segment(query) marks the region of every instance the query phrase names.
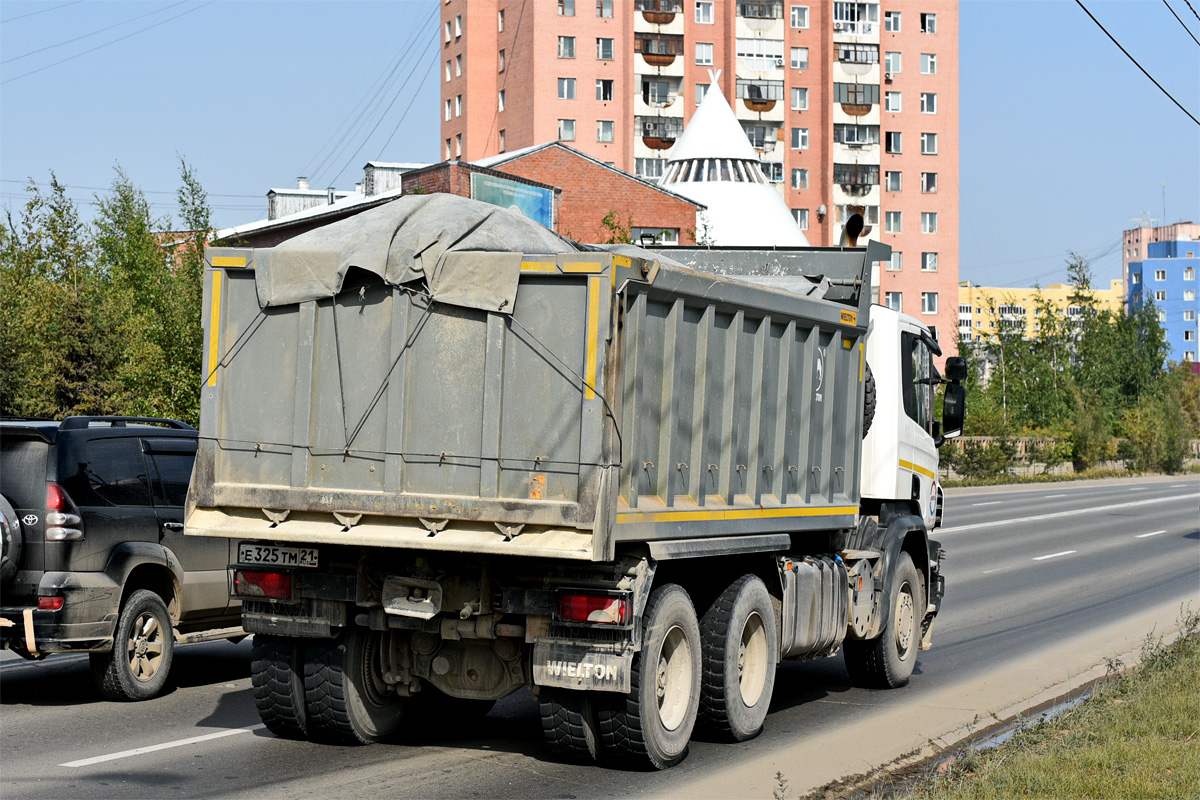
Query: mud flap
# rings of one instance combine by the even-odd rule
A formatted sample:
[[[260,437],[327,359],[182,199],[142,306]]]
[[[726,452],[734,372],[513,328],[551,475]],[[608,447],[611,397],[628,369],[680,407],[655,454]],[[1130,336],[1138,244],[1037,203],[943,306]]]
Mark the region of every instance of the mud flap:
[[[631,692],[631,670],[633,654],[632,649],[621,652],[561,642],[536,642],[533,649],[533,680],[536,685],[575,690],[604,691],[626,693]]]

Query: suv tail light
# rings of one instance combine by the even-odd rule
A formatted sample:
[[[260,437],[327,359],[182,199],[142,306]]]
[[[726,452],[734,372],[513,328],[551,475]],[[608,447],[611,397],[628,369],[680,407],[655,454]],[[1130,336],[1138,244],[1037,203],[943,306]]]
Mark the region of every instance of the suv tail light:
[[[234,576],[235,588],[235,595],[243,597],[289,601],[293,599],[292,584],[292,576],[288,573],[237,569]]]
[[[57,611],[62,609],[64,604],[64,598],[60,596],[38,596],[38,610],[53,611]]]
[[[615,625],[626,625],[630,620],[630,605],[627,596],[621,595],[576,593],[565,594],[559,596],[559,615],[562,621],[569,622]]]
[[[45,517],[46,527],[43,535],[47,541],[71,541],[80,540],[84,538],[79,510],[66,492],[56,483],[48,483],[46,497],[47,512]]]

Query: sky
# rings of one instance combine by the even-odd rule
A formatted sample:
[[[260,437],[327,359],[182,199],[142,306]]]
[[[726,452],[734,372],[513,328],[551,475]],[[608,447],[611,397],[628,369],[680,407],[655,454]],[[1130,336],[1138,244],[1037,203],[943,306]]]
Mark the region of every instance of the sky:
[[[82,206],[110,187],[118,165],[146,194],[156,215],[179,215],[174,200],[181,157],[192,166],[208,194],[218,228],[265,218],[267,189],[292,186],[304,174],[314,188],[352,189],[368,160],[431,162],[439,160],[438,0],[120,0],[1,0],[0,5],[0,207],[20,211],[28,179],[45,185],[52,172]],[[1068,250],[1090,257],[1098,285],[1121,275],[1121,232],[1139,219],[1200,222],[1200,128],[1133,64],[1074,0],[960,0],[960,278],[989,286],[1027,286],[1065,280]],[[1199,0],[1084,0],[1084,5],[1146,71],[1194,117],[1200,118],[1200,37]],[[920,9],[920,0],[899,0],[899,6]]]

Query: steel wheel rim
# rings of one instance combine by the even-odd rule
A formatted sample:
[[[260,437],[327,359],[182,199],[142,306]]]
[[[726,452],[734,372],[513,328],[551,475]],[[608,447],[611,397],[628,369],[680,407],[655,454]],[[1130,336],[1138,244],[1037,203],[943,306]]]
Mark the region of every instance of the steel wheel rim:
[[[738,669],[739,689],[744,704],[748,707],[753,707],[760,700],[766,684],[767,672],[767,637],[764,623],[758,612],[752,612],[743,628],[738,651]]]
[[[164,633],[158,618],[148,610],[138,615],[131,629],[127,642],[127,655],[132,676],[140,682],[152,681],[161,666],[164,652]]]
[[[364,642],[361,666],[362,685],[364,698],[369,704],[377,708],[383,708],[387,703],[387,697],[388,687],[382,676],[382,650],[378,636],[374,634],[369,634]]]
[[[656,667],[655,684],[658,714],[664,728],[673,731],[680,727],[686,717],[691,700],[693,663],[691,650],[685,633],[680,626],[673,626],[665,635]]]
[[[902,660],[909,655],[913,642],[913,630],[915,618],[915,611],[911,585],[906,581],[901,588],[898,599],[898,607],[896,613],[896,641],[898,653]]]

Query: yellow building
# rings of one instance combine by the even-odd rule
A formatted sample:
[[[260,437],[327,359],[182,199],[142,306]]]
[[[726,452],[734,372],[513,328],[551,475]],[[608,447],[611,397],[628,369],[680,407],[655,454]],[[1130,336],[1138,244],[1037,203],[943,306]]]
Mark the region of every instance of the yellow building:
[[[1040,288],[1014,288],[982,287],[965,280],[959,284],[959,326],[960,340],[965,342],[980,341],[994,336],[1005,328],[1021,327],[1025,338],[1036,337],[1041,326],[1036,317],[1039,299],[1049,302],[1069,316],[1080,313],[1081,309],[1069,302],[1076,289],[1074,285],[1056,283]],[[1112,280],[1110,289],[1091,289],[1099,308],[1117,312],[1123,307],[1124,293],[1122,280]]]

